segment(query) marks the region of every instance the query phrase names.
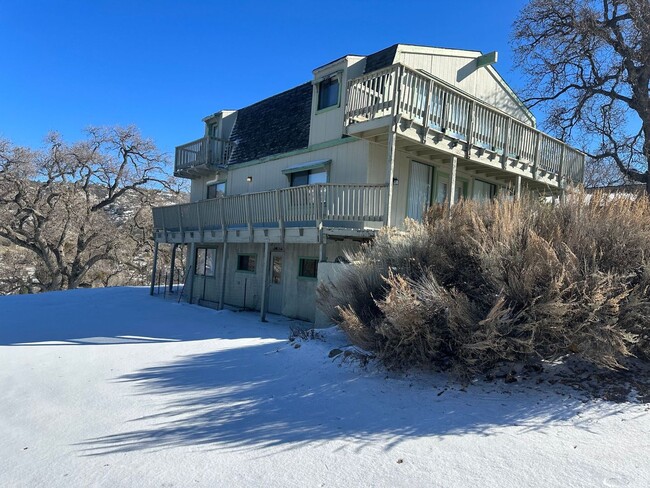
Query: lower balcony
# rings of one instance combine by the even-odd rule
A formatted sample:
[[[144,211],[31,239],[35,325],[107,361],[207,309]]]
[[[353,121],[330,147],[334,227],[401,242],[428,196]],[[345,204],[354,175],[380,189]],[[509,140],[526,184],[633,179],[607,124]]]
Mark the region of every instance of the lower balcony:
[[[166,243],[211,242],[256,242],[319,243],[324,235],[368,239],[385,221],[387,190],[386,185],[355,184],[315,184],[225,197],[178,205],[153,208],[154,235],[157,242]]]

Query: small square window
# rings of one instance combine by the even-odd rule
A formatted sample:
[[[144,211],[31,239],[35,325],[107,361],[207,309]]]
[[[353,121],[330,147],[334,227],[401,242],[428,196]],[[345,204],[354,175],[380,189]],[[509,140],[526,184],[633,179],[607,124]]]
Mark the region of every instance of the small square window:
[[[314,258],[300,258],[299,263],[299,277],[317,279],[318,259]]]
[[[318,110],[320,110],[338,105],[339,101],[339,80],[337,76],[334,76],[320,82],[318,86]]]
[[[255,273],[256,269],[256,254],[238,254],[237,270],[240,271]]]
[[[210,199],[224,197],[226,189],[226,182],[222,182],[218,183],[207,185],[207,198]]]

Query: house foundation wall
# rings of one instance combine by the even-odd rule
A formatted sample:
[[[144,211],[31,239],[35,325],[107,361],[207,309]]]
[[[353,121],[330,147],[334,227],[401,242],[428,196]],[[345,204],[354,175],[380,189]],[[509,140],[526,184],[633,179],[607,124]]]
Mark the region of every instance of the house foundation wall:
[[[288,317],[313,322],[317,321],[316,289],[321,279],[320,275],[323,264],[331,264],[338,259],[344,257],[347,251],[353,251],[359,248],[359,242],[348,239],[335,240],[329,239],[325,246],[325,257],[328,263],[319,263],[317,278],[312,278],[299,276],[301,258],[319,259],[320,244],[269,244],[269,256],[280,256],[282,261],[280,284],[271,284],[272,274],[269,270],[269,286],[280,286],[278,293],[267,294],[269,300],[268,311],[278,313]],[[260,310],[263,290],[263,275],[265,260],[263,243],[228,243],[227,248],[224,305],[247,310]],[[192,303],[210,307],[218,308],[221,294],[223,244],[206,243],[197,245],[197,249],[216,249],[214,264],[215,268],[214,275],[207,276],[196,273],[196,265],[193,270]],[[238,270],[240,264],[240,255],[255,259],[255,271]],[[321,317],[318,321],[322,325],[326,319]],[[266,266],[272,266],[269,261]]]

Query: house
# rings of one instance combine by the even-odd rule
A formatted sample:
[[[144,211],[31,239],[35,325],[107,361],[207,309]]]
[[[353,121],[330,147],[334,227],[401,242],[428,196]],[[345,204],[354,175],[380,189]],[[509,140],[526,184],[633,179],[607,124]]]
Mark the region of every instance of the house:
[[[201,139],[176,147],[175,175],[191,179],[191,203],[153,208],[156,245],[188,246],[189,263],[184,295],[191,302],[217,307],[229,305],[260,310],[263,319],[267,311],[311,321],[315,320],[315,291],[319,280],[328,280],[344,252],[370,240],[382,225],[402,226],[405,218],[421,219],[425,209],[435,201],[452,205],[461,198],[489,199],[501,191],[518,196],[523,188],[531,192],[559,195],[567,185],[582,182],[584,154],[535,128],[535,118],[493,67],[497,54],[397,44],[367,56],[346,55],[314,70],[313,80],[239,110],[223,110],[205,118],[205,132]]]

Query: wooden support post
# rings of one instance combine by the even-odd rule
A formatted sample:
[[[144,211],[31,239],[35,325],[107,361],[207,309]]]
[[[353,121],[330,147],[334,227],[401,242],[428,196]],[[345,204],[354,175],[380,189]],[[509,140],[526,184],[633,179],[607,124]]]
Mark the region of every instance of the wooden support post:
[[[280,189],[276,189],[275,191],[276,213],[277,211],[278,224],[280,232],[281,238],[281,242],[284,243],[285,241],[285,230],[284,215],[284,211],[282,197]]]
[[[541,132],[537,132],[533,164],[532,172],[534,181],[538,179],[538,164],[540,155],[541,141]]]
[[[469,104],[468,113],[468,119],[467,128],[466,141],[465,155],[466,159],[469,159],[471,154],[471,150],[473,143],[473,134],[475,103],[472,99]]]
[[[516,200],[520,200],[521,198],[521,191],[522,179],[521,175],[517,175],[515,193],[515,198]]]
[[[391,215],[393,195],[393,184],[395,160],[395,148],[396,130],[397,122],[391,126],[389,133],[388,140],[387,163],[387,173],[386,177],[387,185],[387,196],[384,213],[384,217],[383,221],[385,226],[389,226],[392,224],[391,219]]]
[[[507,165],[509,156],[510,148],[510,141],[512,126],[512,119],[508,116],[506,123],[506,127],[504,137],[504,141],[503,152],[501,161],[502,169],[507,171]]]
[[[457,157],[453,156],[451,159],[452,168],[451,166],[450,185],[448,199],[448,204],[449,216],[451,219],[451,209],[455,202],[456,183],[457,169]]]
[[[227,255],[228,251],[227,240],[227,231],[224,230],[223,233],[224,238],[221,269],[220,297],[219,300],[219,310],[222,310],[224,307],[225,291],[227,271]]]
[[[175,269],[176,252],[178,244],[172,244],[171,256],[170,265],[170,277],[168,287],[170,293],[173,292],[173,288]]]
[[[319,262],[327,262],[325,236],[322,228],[320,229],[319,230]]]
[[[185,285],[188,289],[188,303],[192,304],[193,297],[193,293],[194,277],[196,265],[196,242],[191,242],[189,251],[190,255],[188,261],[190,264],[188,267],[189,273],[186,277],[186,281],[189,280],[189,287],[187,287],[187,282]]]
[[[155,240],[154,246],[153,265],[151,281],[150,290],[150,295],[153,295],[154,293],[155,282],[157,270],[158,246],[160,244],[156,241]]]
[[[433,83],[431,79],[426,79],[426,91],[425,108],[423,116],[423,126],[421,136],[421,142],[425,145],[430,123],[429,121],[430,117],[430,112],[432,89]]]
[[[264,245],[264,258],[262,278],[262,290],[260,312],[260,318],[261,322],[266,322],[266,317],[268,302],[268,279],[270,263],[269,242],[265,240]]]
[[[245,194],[244,199],[245,197],[245,207],[247,219],[247,226],[249,234],[249,242],[253,242],[254,238],[253,234],[253,230],[252,213],[250,201],[250,194]]]

